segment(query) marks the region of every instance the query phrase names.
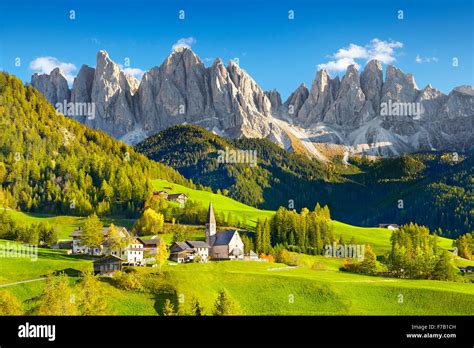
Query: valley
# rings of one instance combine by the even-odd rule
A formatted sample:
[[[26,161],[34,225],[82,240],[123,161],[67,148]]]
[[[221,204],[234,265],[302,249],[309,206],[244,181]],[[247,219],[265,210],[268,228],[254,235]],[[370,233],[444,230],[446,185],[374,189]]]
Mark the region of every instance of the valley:
[[[69,247],[60,248],[75,231],[93,230],[100,234],[104,229],[113,230],[112,224],[130,230],[133,238],[158,238],[163,251],[170,249],[178,239],[204,242],[204,222],[201,217],[211,203],[215,208],[221,229],[235,228],[257,251],[256,260],[213,261],[178,263],[156,257],[149,267],[129,265],[114,274],[101,274],[92,278],[100,310],[94,314],[133,315],[168,315],[172,309],[183,315],[192,315],[191,299],[198,299],[207,315],[211,315],[219,292],[225,290],[235,306],[233,314],[259,315],[465,315],[472,312],[473,295],[470,277],[461,275],[460,267],[473,266],[473,261],[456,256],[453,252],[453,239],[469,231],[471,222],[463,214],[469,210],[471,156],[462,154],[454,163],[448,154],[419,154],[372,162],[363,158],[350,158],[347,165],[340,160],[320,161],[286,151],[266,139],[223,138],[200,127],[180,125],[169,128],[132,147],[116,140],[105,133],[58,114],[40,92],[3,72],[0,76],[0,125],[2,132],[0,143],[0,205],[5,208],[1,210],[0,247],[14,249],[15,243],[39,245],[35,260],[22,257],[0,257],[0,294],[18,299],[23,314],[37,314],[50,308],[41,305],[42,299],[60,283],[63,290],[52,297],[71,306],[70,315],[93,313],[74,306],[68,294],[81,296],[84,279],[97,261],[112,256],[73,253]],[[454,229],[436,237],[422,226],[405,224],[399,230],[416,240],[418,232],[425,255],[414,248],[417,257],[425,257],[433,275],[420,268],[418,279],[409,279],[413,274],[400,274],[388,261],[394,254],[394,230],[376,227],[381,221],[391,223],[394,215],[384,215],[391,196],[397,202],[396,192],[406,191],[428,202],[419,192],[429,192],[430,185],[457,195],[460,208],[446,210],[453,213],[442,220]],[[320,246],[334,242],[365,245],[371,254],[373,269],[368,274],[349,268],[351,260],[323,256]],[[217,150],[227,149],[256,150],[258,161],[254,168],[241,163],[216,163]],[[374,217],[365,227],[340,217],[355,207]],[[190,203],[181,204],[160,198],[160,191],[166,191],[166,195],[185,195]],[[305,227],[296,227],[303,222],[315,235],[315,241],[298,235]],[[425,217],[414,214],[407,217],[408,221],[421,221]],[[363,204],[375,204],[380,208],[378,214]],[[275,238],[289,237],[284,244],[275,243]],[[280,226],[274,218],[287,213]],[[440,209],[446,209],[445,202],[453,202],[443,197]],[[304,133],[295,130],[294,137],[305,137]],[[422,214],[439,208],[423,208]],[[439,227],[437,220],[426,220]],[[280,230],[288,235],[277,235]],[[369,186],[371,191],[363,195]]]

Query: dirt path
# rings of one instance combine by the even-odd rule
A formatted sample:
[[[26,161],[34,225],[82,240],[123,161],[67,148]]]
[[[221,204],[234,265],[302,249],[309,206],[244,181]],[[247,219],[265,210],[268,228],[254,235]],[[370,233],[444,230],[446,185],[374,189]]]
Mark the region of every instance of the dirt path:
[[[38,281],[42,281],[46,279],[47,278],[40,278],[36,279],[33,279],[21,281],[10,283],[4,284],[0,284],[0,287],[5,287],[15,285],[26,283]]]

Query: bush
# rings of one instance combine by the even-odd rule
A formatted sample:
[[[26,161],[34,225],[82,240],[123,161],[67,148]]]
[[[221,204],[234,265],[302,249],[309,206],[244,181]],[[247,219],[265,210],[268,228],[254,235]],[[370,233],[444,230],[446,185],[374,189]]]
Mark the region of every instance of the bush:
[[[140,278],[139,274],[136,272],[127,272],[117,271],[114,276],[115,282],[117,287],[121,289],[128,290],[142,291],[143,289],[143,285]]]

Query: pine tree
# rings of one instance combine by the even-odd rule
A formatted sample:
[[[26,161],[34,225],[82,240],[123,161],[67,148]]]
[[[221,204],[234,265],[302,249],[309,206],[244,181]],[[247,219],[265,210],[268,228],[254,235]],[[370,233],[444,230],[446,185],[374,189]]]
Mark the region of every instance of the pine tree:
[[[270,253],[271,249],[272,249],[271,242],[271,236],[270,221],[267,219],[265,219],[263,227],[262,236],[262,244],[263,252],[267,254]]]
[[[433,273],[433,277],[434,279],[443,280],[454,280],[456,276],[454,266],[453,266],[451,261],[451,257],[448,251],[444,251],[440,256],[435,266]]]
[[[214,306],[213,315],[217,316],[221,316],[236,315],[237,313],[236,306],[232,299],[230,297],[226,290],[222,289],[223,290],[220,290]]]
[[[370,274],[375,274],[377,271],[377,267],[376,256],[372,249],[371,245],[366,245],[365,248],[363,261],[360,263],[359,268],[361,273]]]
[[[82,277],[77,287],[78,291],[78,306],[80,314],[85,315],[107,315],[107,302],[104,297],[100,282],[91,272],[84,272]]]
[[[262,220],[258,219],[256,226],[256,232],[255,249],[258,254],[262,253],[264,252],[263,241],[263,234],[262,229],[263,231],[263,225]]]
[[[43,292],[39,295],[34,312],[37,315],[58,315],[65,316],[77,314],[77,307],[75,302],[75,298],[69,285],[69,281],[67,276],[63,274],[56,276],[48,276]]]
[[[166,299],[164,303],[163,310],[163,315],[166,316],[172,316],[176,315],[175,307],[169,299]]]
[[[193,298],[191,303],[192,309],[192,314],[195,316],[201,316],[203,315],[203,311],[204,309],[201,305],[198,299],[197,298]]]

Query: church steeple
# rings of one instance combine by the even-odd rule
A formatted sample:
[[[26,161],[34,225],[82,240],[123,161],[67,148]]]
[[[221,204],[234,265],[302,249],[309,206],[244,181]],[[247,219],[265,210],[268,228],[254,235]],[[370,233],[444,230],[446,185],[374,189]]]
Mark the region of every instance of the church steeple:
[[[216,221],[213,208],[212,201],[209,206],[207,215],[206,232],[206,242],[211,246],[214,244],[216,236],[215,237],[216,231]]]

